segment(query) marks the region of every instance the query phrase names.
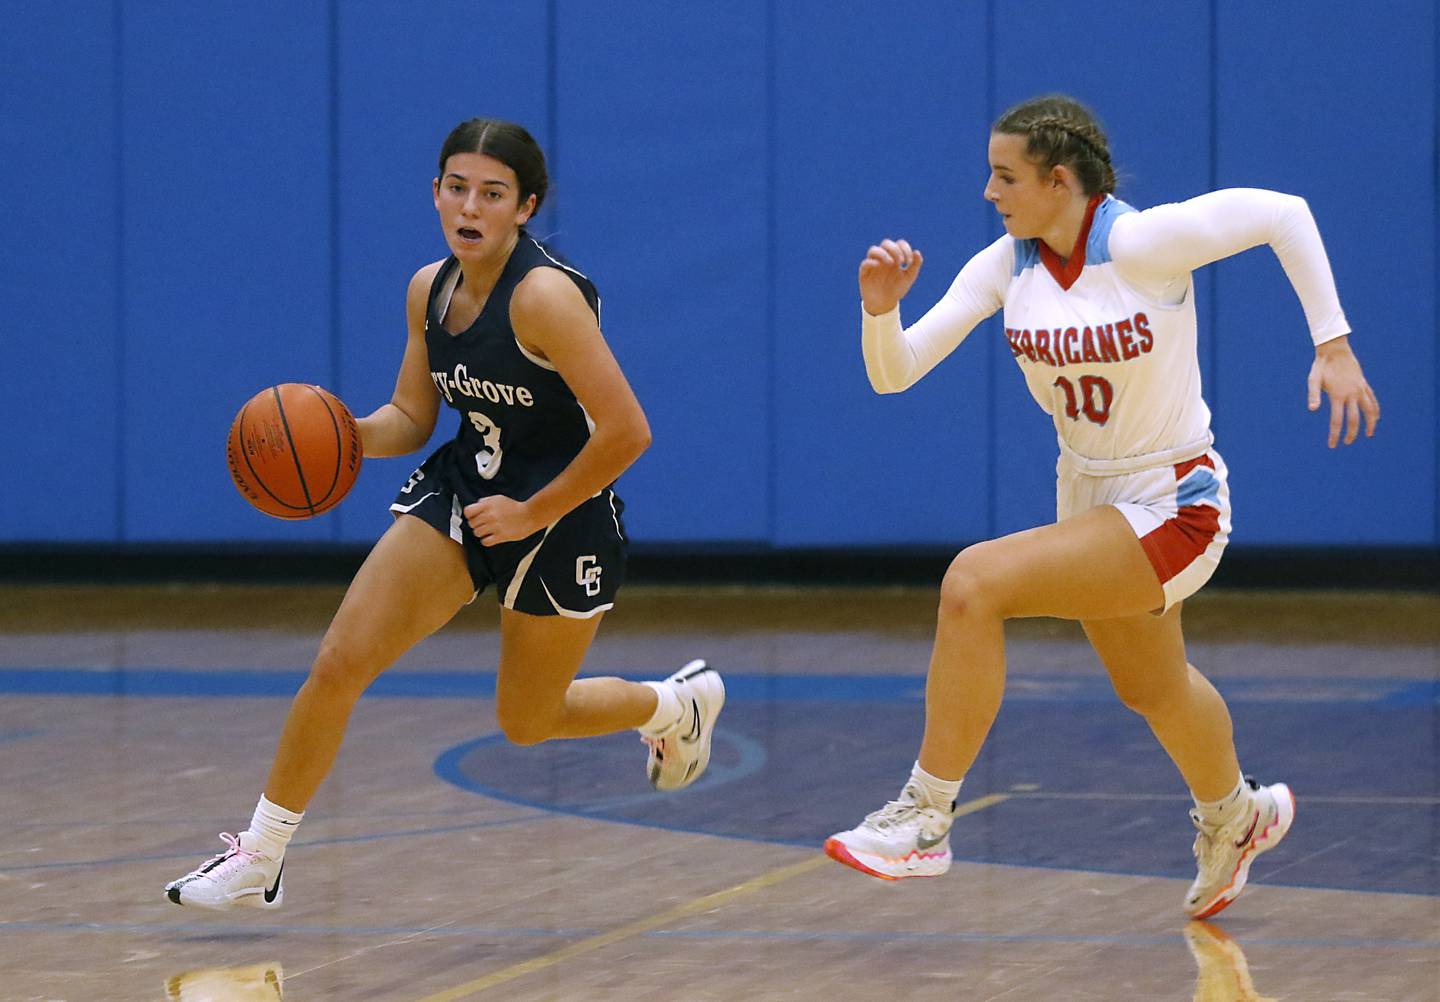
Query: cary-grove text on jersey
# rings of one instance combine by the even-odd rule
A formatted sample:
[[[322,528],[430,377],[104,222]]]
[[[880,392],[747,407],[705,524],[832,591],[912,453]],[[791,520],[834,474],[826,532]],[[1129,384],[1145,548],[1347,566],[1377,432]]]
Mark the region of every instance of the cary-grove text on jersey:
[[[533,407],[534,397],[532,391],[526,387],[471,377],[465,364],[459,362],[451,372],[431,371],[432,380],[448,402],[453,403],[455,392],[476,400],[483,399],[495,403]]]
[[[1120,362],[1151,352],[1154,342],[1146,313],[1138,312],[1131,318],[1101,325],[1050,329],[1040,328],[1035,330],[1006,328],[1005,334],[1015,357],[1059,367],[1082,364]]]

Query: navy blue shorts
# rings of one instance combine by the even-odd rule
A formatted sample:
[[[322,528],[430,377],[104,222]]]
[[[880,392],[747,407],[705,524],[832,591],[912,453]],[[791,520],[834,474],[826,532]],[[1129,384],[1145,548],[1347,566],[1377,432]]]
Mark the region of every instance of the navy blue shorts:
[[[494,583],[501,606],[532,615],[588,618],[611,608],[625,573],[627,542],[622,519],[624,503],[609,487],[586,501],[547,528],[523,540],[486,546],[476,537],[463,516],[463,508],[467,502],[451,486],[438,452],[417,469],[390,507],[392,514],[416,516],[461,545],[477,595]]]

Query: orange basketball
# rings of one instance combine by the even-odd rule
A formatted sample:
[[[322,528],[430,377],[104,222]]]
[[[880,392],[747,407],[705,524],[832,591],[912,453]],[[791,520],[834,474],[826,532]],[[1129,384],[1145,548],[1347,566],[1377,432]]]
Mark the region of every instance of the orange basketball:
[[[339,503],[355,483],[361,465],[362,449],[358,426],[348,408],[335,396],[319,386],[287,382],[259,392],[242,407],[232,423],[227,444],[227,462],[236,487],[253,506],[265,514],[284,519],[306,519],[325,512]]]

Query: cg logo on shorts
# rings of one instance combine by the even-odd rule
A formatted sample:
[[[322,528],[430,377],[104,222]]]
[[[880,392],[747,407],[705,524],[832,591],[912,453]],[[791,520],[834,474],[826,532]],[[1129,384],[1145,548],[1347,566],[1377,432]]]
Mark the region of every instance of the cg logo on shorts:
[[[592,597],[600,593],[600,579],[602,575],[602,568],[599,566],[595,555],[585,555],[577,558],[576,565],[576,583],[584,586],[586,594]]]

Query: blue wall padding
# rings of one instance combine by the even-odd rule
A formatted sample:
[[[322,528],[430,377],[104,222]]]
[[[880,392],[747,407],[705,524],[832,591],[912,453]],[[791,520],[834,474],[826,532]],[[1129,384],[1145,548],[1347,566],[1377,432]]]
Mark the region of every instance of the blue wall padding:
[[[328,21],[324,9],[276,2],[242,5],[123,4],[121,91],[121,202],[124,214],[123,408],[125,433],[120,458],[125,470],[123,540],[138,542],[227,538],[316,540],[332,538],[333,525],[324,520],[287,525],[240,507],[223,458],[228,424],[242,403],[263,386],[278,381],[333,382],[329,146]]]
[[[1436,13],[1434,4],[1416,1],[1365,9],[1327,3],[1324,18],[1297,17],[1289,4],[1278,8],[1224,2],[1219,8],[1217,60],[1221,114],[1216,144],[1220,184],[1273,187],[1305,196],[1317,218],[1359,352],[1383,405],[1382,432],[1362,447],[1326,452],[1327,404],[1318,416],[1303,409],[1304,377],[1312,355],[1303,335],[1302,314],[1272,253],[1261,249],[1217,265],[1217,423],[1230,467],[1238,540],[1287,544],[1436,542],[1436,320]]]
[[[986,101],[984,33],[965,29],[984,13],[981,4],[937,5],[932,15],[917,19],[906,6],[873,5],[865,17],[843,18],[826,2],[776,5],[774,198],[775,210],[774,444],[776,461],[774,541],[783,545],[883,544],[980,538],[986,530],[988,383],[979,344],[966,344],[950,364],[901,395],[876,396],[869,387],[859,349],[860,306],[855,273],[868,245],[886,237],[907,238],[927,259],[904,310],[913,320],[944,293],[966,255],[988,243],[987,207],[978,196],[984,182]]]
[[[0,441],[0,481],[6,498],[0,512],[0,539],[109,542],[120,532],[122,401],[121,385],[119,191],[114,12],[110,3],[57,9],[43,4],[10,4],[0,34],[0,123],[0,306],[0,403],[4,416]]]
[[[904,236],[926,253],[926,267],[903,310],[913,320],[940,297],[963,262],[1001,232],[983,198],[988,123],[1011,103],[1053,88],[1090,100],[1107,122],[1125,198],[1141,208],[1223,186],[1264,186],[1305,195],[1320,223],[1361,357],[1386,409],[1380,436],[1350,450],[1325,450],[1325,418],[1303,408],[1310,346],[1299,306],[1269,250],[1255,250],[1197,275],[1202,371],[1221,450],[1230,467],[1236,543],[1436,546],[1437,535],[1437,14],[1428,0],[1262,5],[1220,0],[1157,11],[1142,0],[1014,5],[976,0],[885,5],[789,0],[601,5],[574,0],[474,3],[126,4],[96,0],[65,8],[11,4],[0,37],[0,166],[6,247],[0,261],[0,387],[7,416],[0,446],[6,500],[0,542],[365,542],[385,529],[388,503],[422,455],[369,461],[346,504],[313,522],[281,523],[253,512],[228,482],[223,442],[235,410],[258,389],[283,380],[326,384],[363,415],[388,399],[405,343],[404,293],[413,271],[446,253],[429,199],[437,152],[447,130],[472,114],[523,121],[551,155],[552,199],[533,224],[599,285],[605,334],[648,412],[656,442],[621,482],[634,541],[820,547],[965,543],[1053,518],[1054,430],[1030,398],[993,319],[914,390],[881,398],[870,391],[859,351],[856,266],[870,242]],[[443,410],[433,442],[452,434],[457,418]]]
[[[767,537],[767,487],[775,473],[769,451],[776,424],[765,385],[772,340],[764,308],[768,275],[765,6],[760,0],[725,3],[663,4],[559,3],[556,46],[559,230],[555,239],[601,288],[603,328],[651,420],[655,443],[622,483],[628,527],[637,540],[760,539]]]

